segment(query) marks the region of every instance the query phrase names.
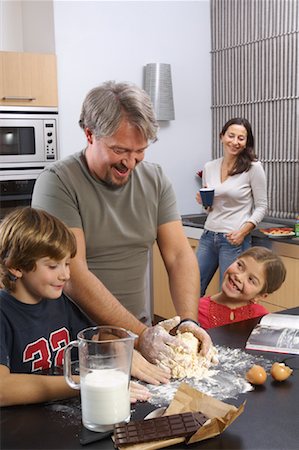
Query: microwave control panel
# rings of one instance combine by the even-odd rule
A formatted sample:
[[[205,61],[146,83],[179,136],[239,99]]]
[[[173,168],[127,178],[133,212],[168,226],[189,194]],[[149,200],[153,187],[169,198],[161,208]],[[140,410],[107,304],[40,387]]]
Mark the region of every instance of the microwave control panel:
[[[57,146],[56,125],[56,120],[55,120],[47,119],[49,120],[44,120],[44,127],[45,149],[45,155],[46,161],[55,161],[57,158]]]

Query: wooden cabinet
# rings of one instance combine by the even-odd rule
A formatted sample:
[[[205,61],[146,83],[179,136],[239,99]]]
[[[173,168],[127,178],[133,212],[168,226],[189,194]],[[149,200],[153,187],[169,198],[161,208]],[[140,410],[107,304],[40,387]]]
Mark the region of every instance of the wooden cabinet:
[[[153,265],[152,269],[153,283],[153,296],[154,314],[165,318],[169,318],[175,316],[176,312],[172,301],[169,289],[168,278],[166,270],[158,247],[156,242],[153,247],[153,253],[152,257]],[[219,291],[219,275],[218,271],[217,271],[210,283],[207,290],[207,294],[210,295],[215,293]],[[197,239],[187,238],[192,248],[196,251],[199,242]]]
[[[0,105],[13,106],[25,106],[54,107],[58,106],[57,80],[56,63],[56,56],[52,54],[43,54],[11,52],[0,52]]]
[[[265,302],[260,303],[271,312],[277,312],[283,309],[293,308],[299,306],[299,300],[298,296],[299,290],[299,247],[298,245],[280,242],[272,242],[272,250],[282,258],[286,268],[286,280],[277,291],[267,297]]]

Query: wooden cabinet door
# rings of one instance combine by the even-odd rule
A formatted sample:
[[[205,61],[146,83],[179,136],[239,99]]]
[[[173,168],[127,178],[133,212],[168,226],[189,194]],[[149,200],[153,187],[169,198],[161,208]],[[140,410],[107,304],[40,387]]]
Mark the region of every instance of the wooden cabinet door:
[[[166,318],[174,317],[176,313],[170,293],[167,273],[157,244],[155,243],[153,247],[153,253],[152,257],[153,265],[152,269],[153,283],[153,296],[154,314]],[[219,270],[217,270],[207,289],[207,295],[211,295],[219,292]],[[196,252],[199,242],[197,239],[187,238],[193,250]]]
[[[4,52],[2,54],[2,88],[3,90],[1,98],[1,104],[8,105],[21,104],[30,105],[33,97],[32,88],[31,67],[31,57],[24,53]]]
[[[56,59],[55,55],[45,54],[23,53],[15,52],[1,52],[1,65],[0,104],[12,106],[34,106],[57,107],[58,105],[56,65]]]
[[[57,80],[56,57],[57,56],[49,54],[31,54],[32,74],[32,80],[33,92],[36,99],[36,106],[58,107]]]

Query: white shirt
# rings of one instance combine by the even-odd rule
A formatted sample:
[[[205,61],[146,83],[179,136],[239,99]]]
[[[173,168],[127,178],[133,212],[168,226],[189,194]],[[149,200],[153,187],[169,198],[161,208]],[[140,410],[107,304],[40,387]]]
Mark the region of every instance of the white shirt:
[[[251,222],[256,226],[263,218],[267,209],[267,199],[266,178],[264,170],[260,162],[253,162],[249,171],[228,177],[224,182],[221,182],[221,166],[223,158],[210,161],[206,164],[203,171],[203,187],[215,187],[215,193],[212,210],[208,214],[205,224],[205,229],[212,231],[225,233],[240,229],[245,222]]]

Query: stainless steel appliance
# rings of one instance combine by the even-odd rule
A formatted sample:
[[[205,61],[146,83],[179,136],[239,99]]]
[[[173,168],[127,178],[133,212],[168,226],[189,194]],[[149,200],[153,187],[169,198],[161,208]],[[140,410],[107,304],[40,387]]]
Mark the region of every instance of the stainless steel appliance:
[[[56,109],[46,110],[39,110],[39,108],[24,108],[20,107],[12,109],[7,109],[10,107],[0,107],[0,170],[20,167],[25,168],[42,167],[58,158],[58,131],[58,112]]]
[[[30,205],[34,185],[38,176],[45,166],[58,159],[59,152],[58,143],[58,110],[53,108],[45,110],[39,108],[9,107],[0,107],[0,220],[13,209]]]
[[[8,171],[0,174],[0,220],[9,212],[18,207],[30,206],[34,184],[37,178],[42,169],[34,169],[30,170],[26,169],[18,172],[14,171]]]

